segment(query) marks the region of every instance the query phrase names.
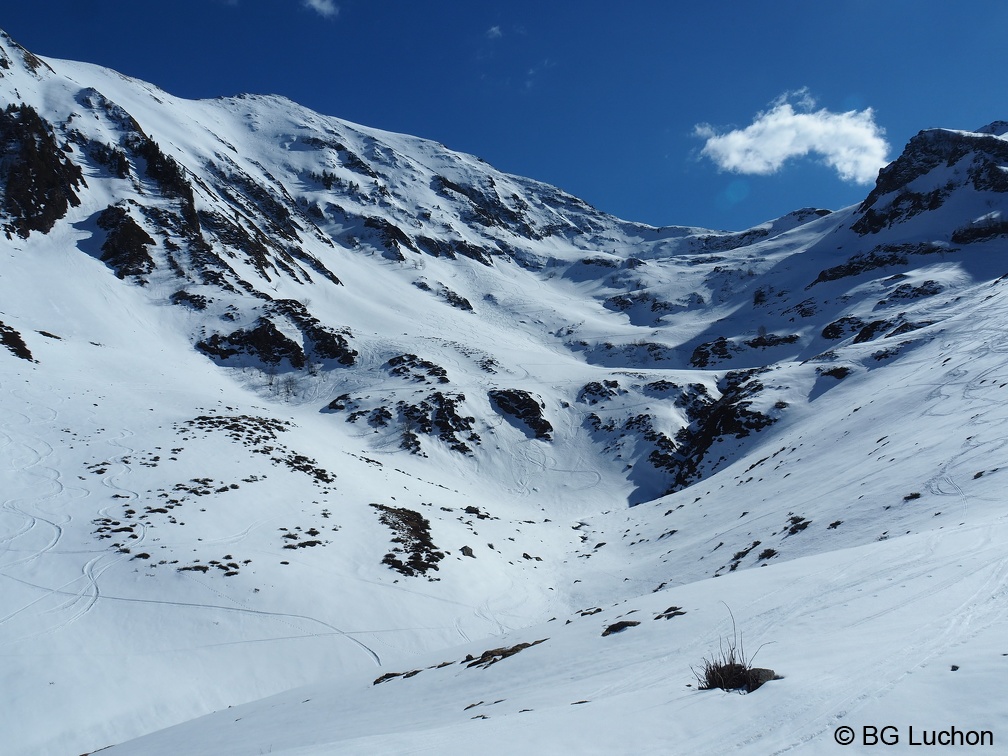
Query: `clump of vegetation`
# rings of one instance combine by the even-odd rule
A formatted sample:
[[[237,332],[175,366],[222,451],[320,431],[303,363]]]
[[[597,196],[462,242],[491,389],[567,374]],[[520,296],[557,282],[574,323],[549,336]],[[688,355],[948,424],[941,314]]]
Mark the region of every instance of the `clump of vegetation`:
[[[795,515],[792,511],[789,515],[789,519],[787,527],[788,532],[788,536],[793,535],[806,529],[811,523],[811,521],[801,516]]]
[[[746,655],[741,635],[737,631],[733,614],[729,608],[729,614],[732,618],[733,634],[730,639],[726,637],[719,639],[719,649],[717,653],[703,659],[700,669],[691,668],[696,679],[700,690],[722,689],[728,691],[741,690],[752,692],[767,682],[779,678],[773,670],[753,667],[753,660],[760,649],[750,656]]]

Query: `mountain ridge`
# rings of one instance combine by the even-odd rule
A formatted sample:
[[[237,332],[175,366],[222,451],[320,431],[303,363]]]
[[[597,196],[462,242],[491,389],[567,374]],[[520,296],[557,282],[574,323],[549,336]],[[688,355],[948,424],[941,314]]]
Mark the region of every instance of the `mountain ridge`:
[[[415,732],[446,728],[442,746],[457,751],[473,731],[438,702],[479,689],[452,666],[371,685],[382,674],[528,643],[516,657],[485,671],[500,696],[528,695],[526,653],[551,681],[534,704],[562,723],[551,738],[613,725],[629,713],[605,689],[624,690],[641,665],[656,666],[645,689],[692,707],[679,679],[696,660],[657,650],[671,641],[697,651],[707,635],[726,632],[719,592],[766,632],[795,633],[771,623],[776,612],[814,629],[816,611],[838,623],[838,608],[814,602],[815,580],[802,583],[810,614],[777,599],[787,581],[843,569],[883,589],[885,577],[859,567],[857,553],[905,566],[931,550],[979,547],[970,569],[992,577],[973,607],[979,633],[1004,621],[987,598],[1005,590],[998,559],[1001,392],[1008,374],[998,343],[1005,317],[1004,137],[933,129],[913,138],[861,205],[832,211],[805,208],[737,233],[619,221],[552,186],[508,174],[427,140],[370,129],[311,112],[277,96],[242,96],[190,102],[97,66],[37,58],[0,34],[4,250],[0,276],[3,480],[0,636],[11,660],[5,705],[15,753],[94,749],[312,682],[364,724],[354,731],[384,753],[403,745],[398,730],[368,719],[354,701],[388,715],[407,709],[409,684],[437,710],[417,706]],[[571,655],[550,650],[564,643],[602,664],[586,667],[592,695],[614,704],[590,726],[555,676]],[[634,610],[654,617],[604,641],[586,619],[604,607],[607,627]],[[786,695],[798,713],[814,666],[773,650],[773,664],[804,669]],[[822,736],[829,697],[815,716],[790,720],[798,743]],[[211,752],[181,731],[163,734],[164,752]],[[255,725],[234,735],[236,752],[268,745]],[[670,743],[645,725],[640,745],[658,752]],[[940,652],[931,638],[913,636],[924,659]],[[942,561],[943,587],[968,580]],[[912,626],[910,608],[883,628],[879,632]],[[517,709],[499,725],[512,736],[521,729]],[[846,601],[859,602],[854,580],[841,586]],[[764,732],[749,750],[763,752],[773,736]],[[872,685],[856,676],[843,691]],[[886,667],[891,686],[905,670]],[[950,587],[940,603],[953,616]]]

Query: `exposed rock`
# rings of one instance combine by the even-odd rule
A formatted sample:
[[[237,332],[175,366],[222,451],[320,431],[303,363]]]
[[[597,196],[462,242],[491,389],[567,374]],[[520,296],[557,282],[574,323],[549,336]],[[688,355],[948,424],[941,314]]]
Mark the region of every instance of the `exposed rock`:
[[[480,437],[472,429],[475,418],[470,416],[463,416],[458,413],[458,405],[466,399],[463,394],[447,394],[440,392],[434,392],[419,402],[414,404],[403,401],[398,401],[397,406],[403,429],[401,447],[415,454],[422,454],[418,433],[434,435],[437,430],[437,437],[455,451],[465,454],[471,454],[472,450],[465,442],[480,443]]]
[[[109,206],[98,216],[97,225],[108,233],[101,249],[102,253],[101,260],[110,266],[118,278],[123,279],[127,276],[139,276],[150,272],[157,267],[146,247],[155,245],[155,241],[132,217],[124,208],[117,206]]]
[[[174,304],[187,306],[197,311],[205,310],[210,301],[207,297],[182,290],[173,293],[169,299]]]
[[[29,361],[34,361],[33,356],[24,341],[20,333],[13,328],[0,321],[0,344],[8,349],[11,353],[20,358]]]
[[[1008,192],[1008,176],[1001,166],[1008,164],[1008,141],[986,133],[966,133],[940,129],[920,131],[907,145],[898,159],[880,170],[876,185],[858,209],[862,217],[852,225],[852,229],[861,235],[872,234],[926,211],[938,209],[957,186],[969,184],[977,191]],[[922,189],[911,190],[908,185],[940,166],[957,169],[954,178],[928,190]]]
[[[304,303],[291,299],[279,299],[272,301],[266,309],[272,313],[285,316],[291,320],[302,333],[310,350],[319,358],[325,360],[334,360],[344,366],[354,365],[358,355],[357,351],[351,348],[348,340],[353,337],[351,331],[345,327],[337,331],[324,325],[310,313]]]
[[[466,198],[469,202],[470,213],[462,220],[471,221],[484,226],[500,226],[515,230],[526,238],[537,239],[542,237],[529,224],[524,212],[524,201],[516,195],[509,197],[518,209],[510,208],[498,194],[492,177],[487,177],[488,186],[486,189],[470,185],[462,185],[438,174],[432,181],[432,188],[442,195],[449,196],[453,192]]]
[[[664,445],[651,453],[648,458],[655,467],[669,472],[675,477],[669,493],[686,488],[701,476],[701,465],[711,447],[719,437],[730,436],[741,439],[774,423],[776,419],[751,408],[751,398],[764,388],[756,378],[758,371],[737,371],[728,373],[719,384],[720,398],[714,400],[705,394],[698,395],[703,401],[688,402],[691,422],[677,433],[673,445]]]
[[[864,343],[873,339],[881,332],[896,325],[892,321],[884,320],[875,320],[862,327],[853,340],[854,344]]]
[[[410,237],[398,227],[384,218],[371,216],[364,219],[364,227],[377,230],[377,236],[391,258],[403,262],[405,258],[400,249],[405,248],[415,252],[421,252]]]
[[[196,348],[212,356],[225,360],[240,354],[247,354],[256,358],[267,365],[276,366],[286,359],[293,368],[299,369],[304,367],[306,359],[302,348],[278,330],[272,322],[265,318],[260,318],[252,330],[239,329],[225,336],[216,334],[196,344]]]
[[[746,345],[752,348],[765,348],[796,343],[800,337],[796,334],[791,334],[784,336],[769,334],[761,334],[756,337],[745,342]]]
[[[781,676],[777,675],[774,670],[767,668],[750,668],[748,672],[748,683],[747,688],[748,692],[752,692],[767,682],[782,679]]]
[[[57,220],[65,216],[70,206],[76,207],[81,203],[76,193],[85,182],[80,167],[74,164],[60,148],[48,126],[33,108],[23,104],[9,105],[0,114],[0,188],[3,192],[3,212],[10,218],[2,226],[9,239],[12,232],[25,239],[33,231],[50,232]]]
[[[843,338],[847,335],[861,330],[865,325],[864,321],[857,317],[853,316],[845,316],[827,325],[821,332],[822,337],[831,340],[835,340]]]
[[[446,369],[432,362],[420,358],[413,354],[403,354],[389,359],[386,364],[390,369],[391,374],[415,381],[427,383],[432,378],[443,384],[449,383]]]
[[[607,626],[602,633],[602,637],[604,637],[621,632],[631,627],[637,626],[641,624],[639,621],[626,620],[622,620]]]
[[[370,504],[380,513],[379,517],[381,522],[393,531],[393,543],[398,544],[383,558],[382,562],[405,576],[427,575],[428,570],[438,570],[437,563],[443,559],[444,555],[433,543],[430,532],[430,522],[417,512],[403,507],[395,507],[378,504]],[[405,556],[406,562],[399,556]]]
[[[882,305],[889,304],[893,300],[903,300],[914,299],[936,295],[942,291],[943,287],[934,280],[927,280],[916,286],[906,283],[898,286],[883,300],[878,304]]]
[[[818,368],[816,372],[820,375],[826,376],[841,380],[848,376],[851,372],[851,368],[844,366],[837,366],[827,369]]]
[[[736,346],[723,336],[719,336],[713,341],[702,343],[695,348],[690,359],[690,364],[700,369],[722,361],[732,359],[732,351],[739,351]]]
[[[806,287],[806,290],[817,284],[857,275],[876,269],[893,266],[904,266],[908,264],[910,255],[928,255],[943,252],[955,251],[932,243],[922,243],[918,244],[880,245],[867,252],[855,254],[844,263],[821,271],[815,280]]]
[[[521,421],[534,435],[536,439],[552,441],[553,426],[543,417],[542,411],[545,405],[526,391],[518,389],[501,389],[488,392],[491,403],[503,414]]]
[[[1008,236],[1008,221],[989,217],[981,221],[972,223],[970,225],[961,227],[952,232],[951,241],[958,244],[968,244],[1005,236]]]
[[[549,639],[545,638],[531,642],[520,643],[514,646],[494,648],[483,652],[480,657],[476,658],[470,656],[465,659],[467,663],[467,668],[480,667],[485,669],[500,661],[516,654],[523,650],[540,644]]]
[[[601,382],[591,382],[585,385],[579,392],[577,397],[577,401],[590,405],[594,405],[609,398],[617,396],[619,391],[619,383],[615,380],[605,380]]]

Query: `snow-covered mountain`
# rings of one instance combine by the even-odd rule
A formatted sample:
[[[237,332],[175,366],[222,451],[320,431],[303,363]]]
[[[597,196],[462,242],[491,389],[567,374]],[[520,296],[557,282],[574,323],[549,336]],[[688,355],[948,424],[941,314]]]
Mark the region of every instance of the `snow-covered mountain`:
[[[505,173],[433,142],[350,124],[270,95],[187,101],[99,66],[37,57],[0,35],[0,566],[1,727],[7,753],[79,753],[118,743],[108,753],[465,753],[477,742],[483,752],[822,752],[839,725],[935,729],[951,725],[1008,737],[1008,718],[997,698],[1007,659],[1008,554],[1004,499],[1008,302],[1008,125],[920,132],[857,208],[799,210],[741,233],[620,221],[551,186]],[[697,690],[693,670],[736,630],[781,677],[748,696]]]

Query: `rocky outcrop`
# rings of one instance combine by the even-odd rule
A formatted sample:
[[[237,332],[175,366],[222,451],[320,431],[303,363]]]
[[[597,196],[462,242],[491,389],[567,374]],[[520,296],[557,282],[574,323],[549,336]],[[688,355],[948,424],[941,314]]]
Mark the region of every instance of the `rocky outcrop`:
[[[518,389],[501,389],[488,392],[491,402],[499,412],[518,421],[526,427],[536,439],[551,441],[553,428],[543,415],[544,404],[539,400],[535,399],[529,392]]]
[[[251,356],[268,366],[276,366],[286,360],[295,370],[305,367],[306,356],[302,348],[278,330],[272,322],[265,318],[260,318],[252,330],[240,329],[226,335],[216,334],[196,344],[196,348],[211,356],[226,362],[235,356],[243,354]]]
[[[679,491],[703,477],[701,466],[715,442],[724,437],[744,438],[773,424],[776,419],[752,408],[753,399],[764,387],[757,379],[758,370],[729,372],[719,383],[720,397],[714,400],[705,390],[696,396],[683,398],[691,422],[679,430],[671,448],[656,448],[648,458],[656,468],[665,470],[673,475],[674,481],[668,492]]]
[[[15,356],[33,363],[34,359],[31,352],[18,331],[0,321],[0,345],[4,346]]]
[[[969,186],[978,191],[1008,192],[1008,173],[1002,167],[1008,165],[1008,142],[990,133],[963,132],[940,129],[920,131],[908,144],[899,158],[881,170],[875,186],[857,210],[861,217],[851,227],[860,235],[873,234],[927,211],[938,209],[958,186]],[[932,182],[918,180],[942,166],[956,170],[944,172]]]
[[[118,278],[123,279],[127,276],[140,276],[154,270],[156,265],[147,248],[154,245],[155,241],[132,217],[124,208],[117,206],[109,206],[98,216],[97,225],[108,233],[101,249],[102,253],[101,260],[111,267]]]
[[[80,167],[74,164],[57,142],[48,125],[33,108],[23,104],[10,105],[0,113],[0,188],[3,194],[2,209],[7,218],[2,226],[8,238],[13,234],[26,239],[32,231],[48,233],[58,220],[64,217],[71,206],[75,207],[81,204],[76,192],[86,185]]]

